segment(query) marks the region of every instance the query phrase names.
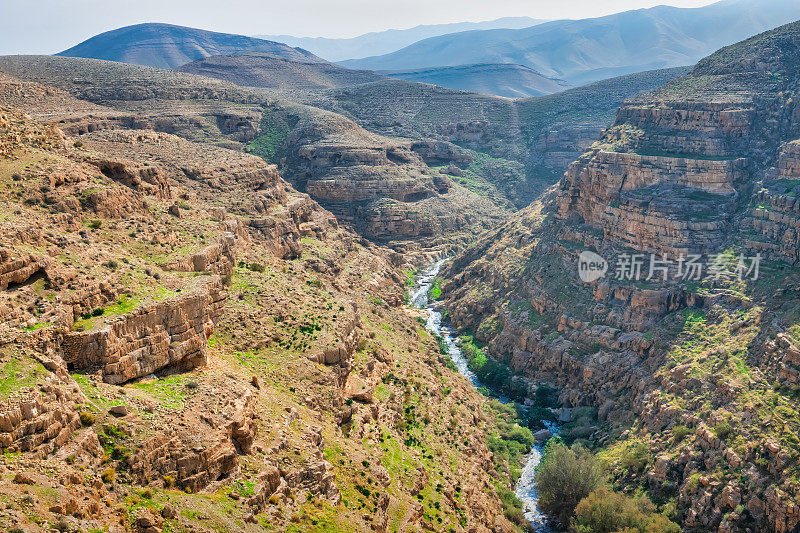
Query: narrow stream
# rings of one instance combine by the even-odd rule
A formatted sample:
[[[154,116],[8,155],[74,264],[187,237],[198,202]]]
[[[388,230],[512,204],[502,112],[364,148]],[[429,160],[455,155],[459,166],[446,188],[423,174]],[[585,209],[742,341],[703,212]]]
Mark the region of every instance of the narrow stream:
[[[416,286],[410,297],[411,305],[428,311],[427,328],[432,332],[442,337],[447,345],[450,356],[458,369],[476,388],[482,386],[476,375],[469,370],[467,360],[455,342],[455,333],[447,325],[442,323],[442,314],[436,308],[435,304],[428,301],[428,291],[446,259],[442,259],[436,262],[418,276]],[[550,531],[545,522],[545,518],[537,508],[538,495],[536,489],[534,479],[536,468],[541,460],[543,445],[537,444],[528,455],[515,489],[515,494],[524,504],[525,518],[532,523],[537,533],[544,533]],[[505,404],[511,401],[507,398],[492,391],[493,396]]]

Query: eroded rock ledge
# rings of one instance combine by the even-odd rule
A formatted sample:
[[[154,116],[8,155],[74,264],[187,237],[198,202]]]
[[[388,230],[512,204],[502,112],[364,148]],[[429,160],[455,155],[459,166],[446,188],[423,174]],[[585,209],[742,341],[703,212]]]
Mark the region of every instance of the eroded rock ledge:
[[[95,331],[68,333],[63,342],[63,357],[69,368],[82,369],[100,367],[104,381],[114,384],[122,383],[151,374],[167,366],[179,369],[191,369],[206,363],[206,341],[213,332],[215,322],[220,316],[226,297],[226,293],[219,279],[215,278],[169,300],[148,305],[130,314],[121,317]]]

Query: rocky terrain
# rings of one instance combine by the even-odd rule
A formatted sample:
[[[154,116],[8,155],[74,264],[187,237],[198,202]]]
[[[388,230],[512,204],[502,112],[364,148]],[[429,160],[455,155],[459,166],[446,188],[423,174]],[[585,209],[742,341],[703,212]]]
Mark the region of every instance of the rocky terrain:
[[[535,70],[525,66],[500,63],[502,64],[480,64],[437,67],[385,72],[388,76],[417,82],[428,83],[443,87],[511,98],[538,96],[560,92],[572,86],[560,79],[543,76]]]
[[[614,111],[625,99],[658,86],[684,72],[679,69],[640,73],[540,98],[513,100],[391,79],[371,72],[350,70],[325,62],[268,50],[204,57],[179,68],[188,74],[96,61],[21,56],[0,58],[2,71],[13,77],[63,89],[79,99],[102,104],[129,115],[122,120],[196,140],[245,149],[279,165],[301,191],[307,178],[361,183],[379,178],[391,188],[406,187],[392,182],[396,174],[426,173],[445,185],[416,184],[414,202],[381,192],[345,213],[328,193],[329,185],[312,190],[315,199],[344,218],[355,221],[356,231],[404,250],[423,240],[423,246],[458,246],[492,222],[487,210],[502,216],[512,207],[525,207],[575,160],[600,132],[613,122]],[[374,159],[365,170],[362,157],[350,162],[353,152],[368,153],[382,146],[402,151],[419,145],[424,161],[396,160],[386,164]],[[449,220],[442,227],[430,220],[445,212],[476,213],[471,219]],[[336,156],[324,155],[309,165],[309,157],[321,143]],[[545,92],[558,91],[557,82],[539,77],[549,88]],[[507,77],[487,80],[487,84],[508,83]],[[436,191],[457,191],[444,200]],[[98,128],[98,124],[75,125],[75,129]],[[419,202],[437,194],[439,202]],[[316,131],[325,131],[328,137],[322,140]],[[134,34],[127,43],[137,42]],[[209,77],[228,83],[212,82]]]
[[[474,334],[489,354],[538,386],[558,387],[560,404],[577,415],[563,417],[562,438],[592,447],[605,462],[617,491],[644,491],[661,511],[690,531],[796,531],[800,524],[797,485],[800,419],[797,396],[800,280],[797,269],[799,175],[797,141],[800,134],[798,107],[800,24],[791,24],[723,49],[700,62],[690,73],[620,107],[615,124],[539,200],[457,257],[448,268],[443,289],[451,321]],[[581,252],[592,251],[607,260],[607,275],[589,283],[578,278],[578,263]],[[692,254],[702,254],[705,271],[697,280],[681,275],[677,259]],[[622,269],[632,254],[640,254],[642,275],[631,279]],[[760,253],[759,277],[737,275],[742,260],[749,269]],[[651,253],[660,261],[672,259],[667,271],[652,270]]]
[[[364,236],[404,249],[460,246],[509,211],[509,202],[481,195],[454,181],[451,176],[429,166],[412,148],[413,142],[369,132],[343,115],[296,103],[264,89],[242,87],[195,75],[110,62],[39,56],[0,57],[0,71],[25,80],[32,91],[46,92],[29,83],[58,87],[75,98],[104,106],[102,113],[61,117],[65,109],[54,110],[46,118],[63,124],[72,133],[85,133],[115,127],[151,129],[218,146],[248,151],[278,165],[297,189],[306,192]],[[29,98],[22,108],[34,116],[43,115],[35,98]],[[6,100],[26,96],[22,88]]]
[[[556,182],[570,163],[579,157],[614,120],[615,111],[624,100],[653,89],[687,72],[689,68],[675,68],[624,76],[547,96],[510,100],[396,80],[330,90],[302,97],[306,103],[345,115],[366,129],[387,136],[437,141],[432,145],[426,142],[421,153],[428,163],[451,175],[456,182],[482,195],[506,200],[518,208],[525,207],[547,187]]]
[[[6,74],[0,80],[0,442],[0,491],[3,503],[0,526],[5,531],[373,531],[516,531],[520,522],[505,505],[517,459],[490,451],[513,421],[446,365],[437,345],[421,324],[419,311],[404,306],[406,259],[353,233],[330,212],[284,180],[277,167],[240,149],[266,109],[285,109],[259,94],[186,76],[165,78],[161,71],[132,69],[115,90],[103,80],[104,64],[90,62],[95,73],[71,71],[69,79],[59,73],[83,62],[55,57],[21,81]],[[380,145],[381,139],[369,133],[375,149],[331,147],[354,123],[346,123],[341,132],[317,131],[319,147],[300,156],[323,163],[336,149],[369,169],[394,164],[423,167],[411,150]],[[427,201],[443,202],[445,186],[420,172],[419,181],[388,192],[400,202],[431,187]],[[331,194],[344,194],[334,181]],[[112,81],[121,71],[104,73]]]

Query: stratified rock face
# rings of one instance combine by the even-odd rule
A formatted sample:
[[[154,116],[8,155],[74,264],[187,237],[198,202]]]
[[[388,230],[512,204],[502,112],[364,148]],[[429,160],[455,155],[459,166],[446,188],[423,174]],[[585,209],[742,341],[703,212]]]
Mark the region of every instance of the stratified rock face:
[[[105,159],[91,158],[87,161],[96,167],[106,176],[144,195],[153,196],[160,199],[167,199],[171,198],[170,186],[164,173],[156,167],[138,165],[127,162]]]
[[[234,251],[235,237],[233,233],[227,233],[217,244],[211,245],[196,253],[164,266],[165,270],[170,270],[188,272],[207,272],[215,275],[224,276],[232,274],[235,261],[235,255]]]
[[[444,238],[450,235],[475,229],[501,215],[503,210],[493,203],[458,186],[449,179],[431,171],[425,161],[439,162],[443,159],[467,162],[471,157],[450,143],[431,141],[403,144],[365,131],[350,121],[331,115],[305,119],[289,135],[285,144],[296,148],[287,160],[294,181],[317,201],[336,215],[339,220],[350,225],[367,237],[386,241],[435,237]]]
[[[768,244],[751,237],[751,249],[769,251],[794,261],[798,256],[791,246],[796,240],[792,176],[797,174],[797,145],[790,142],[799,135],[798,107],[793,95],[797,91],[793,70],[796,54],[793,50],[797,27],[791,25],[724,50],[700,62],[693,72],[646,96],[642,96],[620,108],[615,126],[579,161],[571,165],[560,186],[557,214],[562,220],[574,216],[603,231],[608,244],[622,244],[638,250],[676,254],[692,251],[713,252],[721,245],[731,226],[741,223],[741,208],[749,203],[752,210],[744,224],[770,238]]]
[[[127,460],[132,472],[141,484],[170,484],[164,480],[171,478],[179,487],[194,493],[234,470],[239,464],[239,454],[250,453],[250,447],[256,435],[257,425],[255,418],[255,397],[248,391],[238,398],[230,400],[218,413],[199,414],[185,414],[188,429],[160,431],[141,444],[137,452]]]
[[[558,401],[568,409],[591,405],[597,420],[574,438],[588,438],[625,458],[634,444],[647,447],[648,463],[637,475],[621,463],[613,467],[615,479],[629,490],[639,486],[674,499],[683,528],[692,531],[796,531],[800,520],[794,458],[800,450],[796,435],[800,422],[796,391],[800,382],[800,326],[797,312],[800,286],[797,269],[800,220],[800,105],[800,26],[798,22],[723,50],[700,63],[691,74],[621,107],[616,123],[541,200],[512,218],[507,225],[490,233],[448,266],[443,293],[449,300],[449,317],[457,327],[472,330],[493,357],[536,383],[555,383],[562,389]],[[648,268],[626,279],[622,258],[637,255],[649,262],[648,252],[673,260],[670,279],[648,279]],[[728,266],[754,259],[760,252],[758,279],[729,272],[713,273],[715,255],[729,258]],[[608,262],[605,276],[590,282],[578,275],[582,252],[595,252]],[[676,255],[704,253],[706,270],[695,278],[674,275]],[[777,412],[791,421],[792,429],[773,425]],[[602,422],[618,430],[599,430]]]
[[[751,133],[753,109],[727,111],[723,105],[684,105],[660,102],[650,106],[630,104],[619,111],[617,125],[593,150],[571,165],[560,186],[561,190],[557,199],[558,217],[565,219],[576,214],[588,224],[603,231],[608,242],[629,246],[633,249],[675,256],[692,252],[712,252],[723,243],[725,229],[731,221],[739,196],[738,190],[749,188],[754,171],[746,150],[737,152],[736,147],[744,147],[741,138]]]
[[[4,248],[0,248],[0,290],[4,290],[8,289],[10,285],[25,283],[38,272],[44,270],[49,262],[45,259],[40,259],[31,254],[21,254],[17,257],[9,250]]]
[[[755,194],[751,209],[751,216],[745,219],[744,224],[752,227],[757,236],[753,236],[747,243],[749,248],[760,252],[772,259],[786,258],[793,263],[800,261],[800,140],[784,145],[779,158],[777,168],[773,175],[774,179],[768,182]]]
[[[206,361],[206,344],[223,307],[226,295],[220,281],[211,281],[170,300],[154,303],[132,313],[121,317],[95,331],[69,333],[63,341],[64,361],[72,368],[80,369],[100,367],[105,381],[114,384],[122,383],[151,374],[166,367],[184,370],[204,365]]]
[[[68,391],[61,379],[51,374],[39,390],[30,390],[26,395],[4,402],[0,407],[0,448],[15,452],[37,451],[39,456],[43,457],[64,445],[81,425],[77,410],[77,403],[85,400],[82,394]]]

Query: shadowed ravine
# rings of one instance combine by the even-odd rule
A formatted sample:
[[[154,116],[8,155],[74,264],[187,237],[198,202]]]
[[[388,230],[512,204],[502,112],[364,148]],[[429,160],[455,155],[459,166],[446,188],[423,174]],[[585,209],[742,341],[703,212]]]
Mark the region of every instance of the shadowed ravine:
[[[484,387],[490,391],[493,397],[504,403],[510,403],[510,399],[483,385],[472,371],[468,367],[468,362],[458,346],[454,337],[455,333],[447,325],[442,323],[442,314],[436,308],[435,302],[429,302],[428,292],[446,259],[441,259],[422,272],[418,277],[416,285],[410,297],[411,305],[428,311],[428,316],[426,324],[428,330],[443,338],[448,348],[450,357],[458,369],[476,388]],[[524,503],[525,518],[532,523],[536,532],[542,533],[550,531],[545,522],[545,518],[537,507],[538,496],[535,484],[535,471],[541,459],[544,443],[534,446],[528,455],[515,489],[515,494]],[[548,429],[555,435],[556,428],[548,425]]]

